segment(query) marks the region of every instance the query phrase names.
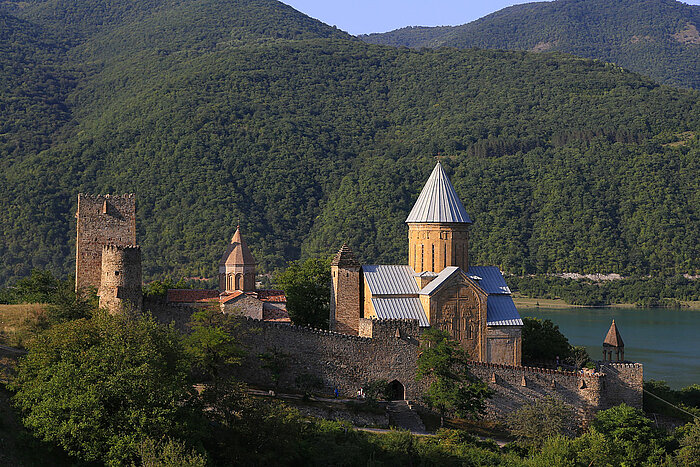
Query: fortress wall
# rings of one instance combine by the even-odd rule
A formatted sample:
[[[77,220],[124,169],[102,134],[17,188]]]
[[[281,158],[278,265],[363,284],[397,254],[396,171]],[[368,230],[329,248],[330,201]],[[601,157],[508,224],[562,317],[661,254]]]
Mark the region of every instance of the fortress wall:
[[[322,386],[312,391],[331,395],[336,386],[343,397],[354,397],[358,388],[368,382],[381,379],[389,381],[396,379],[406,386],[406,399],[419,400],[426,384],[414,381],[417,366],[419,328],[414,321],[360,319],[361,337],[279,323],[272,323],[250,319],[241,319],[236,335],[249,354],[234,373],[242,380],[262,387],[274,387],[270,371],[261,366],[259,355],[266,352],[284,354],[287,362],[280,377],[279,388],[304,390],[303,381],[318,378]],[[571,406],[583,420],[590,420],[597,411],[623,403],[641,408],[643,371],[641,364],[622,364],[605,362],[598,371],[571,372],[549,369],[477,362],[470,362],[470,371],[485,382],[495,393],[487,402],[487,419],[503,420],[510,413],[543,397],[554,397]],[[177,329],[184,330],[194,309],[188,307],[145,303],[144,309],[150,309],[156,319],[165,323],[174,322]]]
[[[489,388],[494,391],[492,398],[487,401],[487,418],[499,420],[505,418],[510,413],[522,407],[544,397],[552,397],[560,400],[574,408],[578,415],[583,419],[590,419],[595,411],[600,410],[602,401],[601,392],[604,377],[597,373],[585,373],[562,371],[539,368],[474,362],[469,366],[473,374],[488,383]]]
[[[605,386],[603,392],[602,408],[609,408],[623,403],[642,410],[643,400],[643,365],[638,363],[630,363],[598,362],[599,371],[605,374]]]
[[[358,389],[369,382],[382,379],[389,381],[396,379],[404,385],[407,399],[418,399],[422,389],[415,379],[418,340],[409,336],[396,338],[392,332],[385,330],[379,337],[371,338],[346,335],[328,331],[242,318],[238,329],[239,337],[248,351],[244,361],[235,371],[236,375],[244,381],[265,387],[274,387],[270,371],[261,367],[259,355],[266,352],[282,354],[287,362],[280,376],[279,387],[305,390],[304,385],[316,379],[319,386],[312,391],[332,395],[335,387],[343,397],[354,397]]]

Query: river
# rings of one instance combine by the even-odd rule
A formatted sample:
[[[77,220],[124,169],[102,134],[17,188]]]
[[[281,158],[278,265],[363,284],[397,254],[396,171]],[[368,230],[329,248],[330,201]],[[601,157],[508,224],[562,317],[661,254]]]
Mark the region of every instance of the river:
[[[644,363],[644,379],[664,380],[673,388],[677,389],[694,384],[700,384],[700,310],[678,310],[635,308],[573,308],[548,309],[544,308],[524,309],[519,312],[524,316],[552,320],[569,340],[570,344],[585,346],[592,358],[598,360],[602,358],[602,343],[614,318],[625,345],[625,358],[630,361]]]

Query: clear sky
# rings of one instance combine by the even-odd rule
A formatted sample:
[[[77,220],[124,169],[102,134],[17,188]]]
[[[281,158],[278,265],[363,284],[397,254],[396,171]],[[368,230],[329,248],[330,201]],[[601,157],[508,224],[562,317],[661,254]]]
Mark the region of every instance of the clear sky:
[[[508,6],[532,1],[504,0],[330,0],[282,0],[283,2],[308,15],[355,35],[376,32],[384,32],[407,26],[457,25],[467,23]],[[683,3],[699,5],[700,0],[690,0]]]

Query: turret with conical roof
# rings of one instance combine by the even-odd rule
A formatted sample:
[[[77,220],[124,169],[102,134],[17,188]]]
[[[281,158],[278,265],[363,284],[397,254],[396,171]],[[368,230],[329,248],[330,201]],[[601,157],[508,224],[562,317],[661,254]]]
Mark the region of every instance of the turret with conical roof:
[[[331,280],[332,280],[329,323],[331,330],[348,334],[357,335],[359,331],[359,322],[361,317],[360,286],[360,266],[348,244],[343,244],[331,264]]]
[[[613,320],[603,344],[603,360],[612,361],[613,353],[616,353],[616,360],[620,362],[624,360],[624,344],[614,319]]]
[[[456,266],[468,271],[468,254],[469,226],[472,222],[441,164],[438,161],[405,222],[409,225],[409,264],[417,274],[426,271],[438,273],[448,266]]]
[[[219,290],[222,292],[233,292],[237,290],[246,292],[255,290],[255,270],[256,262],[250,250],[242,237],[239,225],[237,228],[228,247],[223,255],[219,264]]]

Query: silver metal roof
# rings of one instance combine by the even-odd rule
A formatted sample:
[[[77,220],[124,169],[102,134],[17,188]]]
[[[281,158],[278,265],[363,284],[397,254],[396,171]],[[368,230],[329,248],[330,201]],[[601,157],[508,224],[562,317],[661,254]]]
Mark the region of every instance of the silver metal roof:
[[[472,223],[472,222],[448,177],[438,162],[421,192],[405,223],[429,223],[433,222],[452,223]]]
[[[372,303],[378,318],[383,319],[418,319],[420,327],[429,327],[429,323],[422,306],[419,298],[400,298],[372,298]]]
[[[461,270],[460,268],[455,266],[450,266],[445,268],[438,274],[436,278],[426,285],[426,286],[418,292],[422,295],[430,295],[434,292],[449,278],[454,274]]]
[[[361,268],[372,295],[417,295],[419,291],[414,275],[413,269],[407,265],[365,265]]]
[[[468,271],[468,275],[477,282],[482,289],[488,294],[510,294],[511,291],[507,285],[499,268],[494,266],[471,266]],[[478,276],[478,280],[477,278],[471,276]]]
[[[487,325],[492,326],[522,326],[523,322],[516,308],[510,295],[489,295],[487,298]]]

